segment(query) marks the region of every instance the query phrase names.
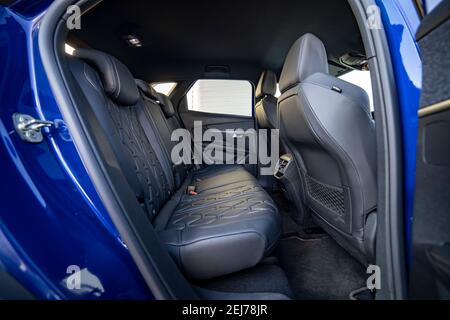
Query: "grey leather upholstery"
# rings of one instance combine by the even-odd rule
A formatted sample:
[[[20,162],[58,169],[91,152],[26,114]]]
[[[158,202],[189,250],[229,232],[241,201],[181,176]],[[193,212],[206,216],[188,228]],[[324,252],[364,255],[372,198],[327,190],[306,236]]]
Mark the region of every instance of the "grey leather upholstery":
[[[376,140],[374,123],[370,114],[368,97],[363,89],[327,74],[326,51],[321,41],[312,34],[306,34],[295,43],[288,55],[281,75],[280,84],[282,94],[279,100],[279,115],[281,135],[288,145],[299,165],[305,192],[306,205],[311,211],[316,221],[347,250],[362,262],[366,264],[369,254],[365,237],[367,216],[376,210],[377,200],[376,165]]]
[[[106,135],[120,166],[145,213],[159,234],[161,240],[180,268],[187,276],[198,279],[206,279],[231,273],[253,266],[262,260],[274,248],[281,232],[281,223],[276,206],[268,195],[259,185],[256,179],[241,166],[210,167],[196,172],[188,166],[173,166],[169,155],[174,143],[170,140],[171,130],[176,129],[176,122],[171,121],[175,116],[170,100],[157,94],[145,83],[136,82],[124,65],[109,55],[93,50],[75,50],[75,58],[70,58],[70,67],[79,86]],[[197,195],[187,195],[188,185],[196,188]]]
[[[284,92],[289,88],[301,82],[311,75],[318,72],[328,74],[328,61],[326,51],[323,42],[312,34],[306,34],[297,40],[293,45],[289,51],[285,61],[279,83],[280,91]]]
[[[274,72],[267,70],[261,74],[256,90],[256,96],[257,102],[255,106],[255,113],[257,122],[259,128],[264,129],[278,129],[277,110],[277,100],[274,96],[276,92],[277,82],[277,78]]]

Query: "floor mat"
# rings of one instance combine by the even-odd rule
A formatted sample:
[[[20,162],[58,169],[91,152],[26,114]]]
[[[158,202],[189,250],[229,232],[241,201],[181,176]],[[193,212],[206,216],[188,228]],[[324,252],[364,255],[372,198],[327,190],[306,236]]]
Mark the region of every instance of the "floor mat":
[[[280,241],[277,251],[277,255],[281,266],[285,271],[294,294],[295,298],[312,300],[323,299],[335,299],[344,300],[349,299],[350,292],[365,286],[367,277],[364,267],[352,257],[333,240],[329,237],[318,239],[312,239],[304,240],[297,237],[291,237]]]
[[[264,293],[271,292],[280,293],[293,298],[293,294],[284,271],[277,264],[260,264],[252,268],[230,275],[208,281],[197,282],[196,285],[205,289],[226,292],[249,293],[260,292]]]

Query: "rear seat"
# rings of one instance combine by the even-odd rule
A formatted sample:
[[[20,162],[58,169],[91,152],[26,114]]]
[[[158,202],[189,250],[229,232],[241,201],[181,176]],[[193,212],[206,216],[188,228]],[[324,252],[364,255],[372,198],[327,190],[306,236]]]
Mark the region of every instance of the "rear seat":
[[[158,93],[150,86],[145,82],[141,80],[135,80],[138,87],[141,93],[146,106],[143,112],[147,118],[141,123],[145,130],[147,126],[153,126],[152,130],[157,133],[159,140],[164,149],[164,154],[171,162],[171,151],[177,142],[171,141],[172,132],[177,129],[182,128],[180,123],[176,116],[172,103],[168,97],[163,94]],[[241,166],[237,165],[214,165],[196,172],[193,180],[192,178],[192,185],[197,193],[199,193],[232,183],[240,182],[244,183],[250,181],[250,184],[255,180],[254,176]],[[191,166],[186,166],[182,165],[176,166],[174,165],[172,169],[175,176],[180,175],[183,180],[189,170],[191,170]]]
[[[111,146],[130,185],[166,247],[175,261],[187,276],[196,279],[208,279],[231,273],[256,265],[275,247],[281,231],[281,222],[275,204],[252,175],[240,166],[213,166],[197,171],[188,166],[173,166],[169,156],[174,143],[170,138],[172,130],[181,126],[169,99],[154,92],[150,86],[136,83],[128,69],[114,57],[95,50],[78,49],[74,53],[75,58],[70,58],[70,67],[80,87],[102,127],[108,135]],[[195,187],[196,196],[187,194],[188,187]]]

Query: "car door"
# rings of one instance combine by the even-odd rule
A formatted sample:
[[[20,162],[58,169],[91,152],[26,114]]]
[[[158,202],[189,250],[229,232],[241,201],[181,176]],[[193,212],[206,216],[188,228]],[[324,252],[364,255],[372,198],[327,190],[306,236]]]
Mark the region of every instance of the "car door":
[[[254,111],[254,94],[252,85],[249,81],[235,80],[197,80],[181,101],[179,112],[181,118],[186,128],[194,138],[194,149],[201,149],[203,156],[203,164],[211,164],[215,160],[207,154],[206,150],[217,147],[223,149],[222,163],[229,163],[230,159],[236,164],[242,164],[255,175],[257,163],[253,160],[257,159],[257,138],[255,128]],[[207,132],[220,135],[222,137],[221,141],[205,136]],[[201,126],[201,136],[195,129],[194,125]]]
[[[450,98],[450,56],[448,52],[450,45],[450,1],[443,1],[435,7],[435,1],[431,1],[434,9],[424,17],[416,36],[423,62],[423,86],[418,116],[419,122],[418,149],[417,154],[415,199],[413,221],[411,269],[410,277],[410,297],[414,299],[450,299]]]

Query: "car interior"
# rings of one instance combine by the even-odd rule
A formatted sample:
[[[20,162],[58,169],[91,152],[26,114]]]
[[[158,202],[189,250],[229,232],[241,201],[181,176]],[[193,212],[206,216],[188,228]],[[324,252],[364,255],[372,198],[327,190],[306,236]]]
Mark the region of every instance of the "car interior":
[[[60,62],[66,69],[67,85],[78,113],[92,123],[92,137],[103,149],[99,151],[123,182],[115,186],[127,189],[119,194],[139,206],[140,219],[148,231],[156,234],[154,244],[160,246],[161,257],[153,255],[154,260],[165,259],[179,275],[201,298],[209,299],[375,299],[366,286],[368,265],[376,263],[377,209],[377,139],[371,95],[359,86],[343,79],[351,72],[370,72],[362,36],[353,12],[347,0],[301,1],[185,1],[179,3],[137,0],[129,1],[95,1],[81,16],[81,28],[69,31],[59,42],[62,58]],[[203,131],[214,129],[226,138],[229,130],[269,129],[269,136],[260,139],[258,146],[270,150],[276,140],[280,150],[274,164],[250,163],[252,156],[249,144],[227,146],[225,154],[235,160],[234,164],[198,163],[173,163],[172,151],[179,142],[171,136],[177,129],[184,129],[196,136],[196,123],[201,122]],[[272,174],[261,174],[263,168],[271,170]]]

